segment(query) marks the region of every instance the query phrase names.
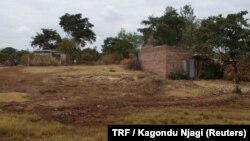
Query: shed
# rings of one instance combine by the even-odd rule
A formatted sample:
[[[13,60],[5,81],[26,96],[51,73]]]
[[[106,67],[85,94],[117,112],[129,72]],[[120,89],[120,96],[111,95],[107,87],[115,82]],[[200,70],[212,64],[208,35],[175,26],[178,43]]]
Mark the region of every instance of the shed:
[[[32,53],[34,54],[30,54],[27,59],[28,60],[27,63],[28,66],[51,66],[67,64],[67,55],[59,51],[51,50],[37,50]]]
[[[157,47],[150,46],[142,47],[140,53],[140,58],[139,56],[142,65],[142,69],[148,72],[151,72],[159,75],[166,78],[171,69],[180,69],[186,72],[187,73],[191,72],[189,66],[193,66],[192,61],[188,61],[192,59],[192,54],[190,50],[186,48],[182,47],[164,45],[162,46],[155,46]]]
[[[64,62],[62,61],[66,61],[66,54],[63,53],[63,52],[52,50],[38,50],[34,51],[35,56],[36,55],[45,56],[59,56],[60,60],[60,61]]]

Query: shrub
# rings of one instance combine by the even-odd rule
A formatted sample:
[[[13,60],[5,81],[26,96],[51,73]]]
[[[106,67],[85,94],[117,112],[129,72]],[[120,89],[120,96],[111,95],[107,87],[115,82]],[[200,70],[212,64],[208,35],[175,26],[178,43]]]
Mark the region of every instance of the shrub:
[[[242,94],[242,91],[239,85],[235,85],[235,88],[233,92],[238,94]]]
[[[124,59],[120,61],[119,65],[128,65],[130,63],[131,59]]]
[[[13,64],[10,60],[6,60],[3,64],[6,66],[12,66]]]
[[[78,61],[79,63],[86,64],[93,64],[96,60],[95,61],[95,56],[93,54],[87,53],[82,53]]]
[[[20,61],[21,59],[21,64],[26,66],[30,65],[28,63],[29,54],[24,54],[26,55],[22,55]]]
[[[170,71],[168,75],[168,78],[172,80],[188,79],[186,78],[188,78],[187,74],[186,74],[182,71],[178,69],[174,69],[170,70]]]
[[[105,54],[102,56],[100,58],[98,62],[101,64],[119,64],[119,62],[124,58],[122,56],[116,53],[112,53],[110,54]]]
[[[214,72],[213,72],[210,70],[202,70],[201,72],[200,70],[199,77],[201,79],[207,79],[205,80],[211,79],[215,79],[215,75]]]
[[[128,70],[129,69],[136,70],[141,70],[141,63],[138,59],[134,58],[135,59],[130,60],[127,65]]]

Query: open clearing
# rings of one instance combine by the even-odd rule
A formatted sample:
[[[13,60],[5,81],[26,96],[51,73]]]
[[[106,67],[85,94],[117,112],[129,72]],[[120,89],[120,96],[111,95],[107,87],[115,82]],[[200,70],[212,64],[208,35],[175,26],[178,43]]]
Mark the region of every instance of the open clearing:
[[[241,83],[241,87],[243,92],[241,95],[232,93],[234,87],[233,83],[229,81],[219,80],[207,81],[203,80],[187,81],[177,81],[165,80],[155,75],[138,71],[131,71],[115,65],[107,66],[72,66],[50,67],[9,67],[0,68],[0,141],[21,141],[25,140],[38,141],[106,141],[106,124],[196,124],[250,124],[250,83]]]

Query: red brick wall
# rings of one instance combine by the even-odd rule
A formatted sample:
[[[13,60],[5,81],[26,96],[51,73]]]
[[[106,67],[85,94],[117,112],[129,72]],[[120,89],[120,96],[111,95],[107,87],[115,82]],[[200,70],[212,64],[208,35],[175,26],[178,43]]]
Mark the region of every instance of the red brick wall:
[[[182,61],[185,60],[190,59],[191,57],[191,53],[188,49],[179,47],[167,46],[160,46],[156,47],[143,47],[141,50],[140,58],[142,65],[143,70],[157,74],[163,77],[166,77],[169,71],[173,68],[181,68]]]

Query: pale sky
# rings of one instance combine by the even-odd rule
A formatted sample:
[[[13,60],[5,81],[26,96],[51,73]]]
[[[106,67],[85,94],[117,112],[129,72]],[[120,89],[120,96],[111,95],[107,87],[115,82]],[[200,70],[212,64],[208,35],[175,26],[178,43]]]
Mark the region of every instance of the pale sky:
[[[41,32],[40,28],[49,28],[57,30],[63,38],[65,34],[59,25],[59,18],[66,13],[73,14],[82,13],[83,17],[87,17],[91,23],[95,26],[93,29],[97,36],[97,41],[92,45],[88,45],[85,47],[92,47],[97,46],[100,51],[104,39],[111,36],[116,36],[122,27],[127,31],[132,32],[136,32],[138,28],[142,27],[141,21],[147,19],[148,16],[152,15],[157,16],[161,16],[167,6],[172,6],[178,10],[186,4],[191,4],[195,11],[195,15],[200,19],[205,18],[209,16],[221,14],[225,15],[229,13],[234,13],[242,10],[246,10],[250,12],[250,0],[0,0],[0,48],[9,47],[13,47],[17,49],[33,50],[30,44],[32,37],[36,35],[36,32]],[[250,18],[250,14],[248,14],[246,18]]]

